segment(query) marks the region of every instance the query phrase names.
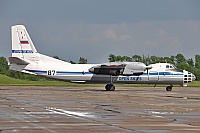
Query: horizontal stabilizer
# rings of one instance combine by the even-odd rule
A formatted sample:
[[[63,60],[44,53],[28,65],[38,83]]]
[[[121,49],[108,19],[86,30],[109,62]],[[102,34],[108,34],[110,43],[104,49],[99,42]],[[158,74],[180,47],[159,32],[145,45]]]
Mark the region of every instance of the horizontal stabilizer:
[[[29,63],[17,57],[9,57],[9,60],[10,64],[24,65],[28,65]]]

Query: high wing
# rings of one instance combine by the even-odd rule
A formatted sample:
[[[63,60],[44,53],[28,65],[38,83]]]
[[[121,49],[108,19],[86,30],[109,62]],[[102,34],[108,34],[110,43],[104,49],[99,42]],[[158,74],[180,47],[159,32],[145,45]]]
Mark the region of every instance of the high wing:
[[[90,72],[94,74],[110,75],[114,76],[121,75],[127,76],[136,75],[142,75],[144,72],[145,71],[152,68],[151,66],[147,66],[143,63],[139,62],[110,62],[112,63],[108,63],[97,65],[89,69]]]

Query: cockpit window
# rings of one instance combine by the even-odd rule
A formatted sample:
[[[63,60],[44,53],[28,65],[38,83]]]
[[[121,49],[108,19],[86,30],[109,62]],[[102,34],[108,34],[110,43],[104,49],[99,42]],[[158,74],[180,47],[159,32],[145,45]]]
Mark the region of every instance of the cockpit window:
[[[166,65],[166,68],[169,68],[169,65]]]
[[[173,65],[171,66],[175,69],[177,68]]]
[[[174,68],[171,64],[170,67],[170,68]]]

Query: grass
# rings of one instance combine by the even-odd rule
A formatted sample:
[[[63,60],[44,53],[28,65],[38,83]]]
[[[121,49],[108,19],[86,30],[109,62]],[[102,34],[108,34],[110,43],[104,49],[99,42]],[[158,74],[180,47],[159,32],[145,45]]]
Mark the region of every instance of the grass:
[[[33,81],[23,80],[9,77],[5,75],[0,74],[0,86],[78,86],[82,87],[87,86],[95,86],[103,87],[106,85],[104,84],[79,84],[66,82],[51,80],[47,80]],[[121,87],[119,86],[134,87],[152,87],[155,85],[141,84],[143,85],[139,84],[118,84],[115,86],[117,86]],[[200,87],[200,81],[193,81],[193,82],[188,84],[188,87]],[[168,85],[156,85],[159,86],[165,87]],[[179,85],[174,85],[177,86]]]
[[[87,84],[79,84],[67,82],[52,80],[43,80],[35,81],[23,80],[9,77],[5,75],[0,74],[0,86],[101,86],[103,85],[89,84],[91,85]]]
[[[190,83],[189,82],[188,87],[200,87],[200,81],[194,81]]]

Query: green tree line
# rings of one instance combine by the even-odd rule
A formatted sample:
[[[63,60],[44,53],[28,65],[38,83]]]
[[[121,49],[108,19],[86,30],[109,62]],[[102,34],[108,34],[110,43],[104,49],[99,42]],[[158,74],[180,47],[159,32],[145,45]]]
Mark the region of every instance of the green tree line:
[[[195,55],[194,61],[192,58],[186,59],[182,54],[172,55],[169,57],[159,57],[154,55],[152,56],[147,56],[133,55],[132,57],[126,56],[122,56],[118,55],[110,54],[108,58],[108,61],[111,62],[118,62],[129,61],[142,62],[146,64],[146,65],[156,63],[161,63],[165,62],[173,64],[177,67],[191,72],[196,75],[197,80],[199,80],[200,82],[200,55]],[[30,80],[33,81],[43,80],[46,79],[38,76],[27,74],[22,73],[20,72],[9,70],[9,66],[7,61],[5,57],[0,57],[0,74],[3,74],[14,78]],[[79,64],[87,64],[87,59],[80,57],[79,62]],[[76,63],[73,61],[69,61],[73,64]],[[53,57],[59,59],[59,57],[57,56]]]

